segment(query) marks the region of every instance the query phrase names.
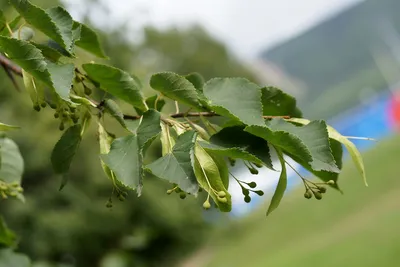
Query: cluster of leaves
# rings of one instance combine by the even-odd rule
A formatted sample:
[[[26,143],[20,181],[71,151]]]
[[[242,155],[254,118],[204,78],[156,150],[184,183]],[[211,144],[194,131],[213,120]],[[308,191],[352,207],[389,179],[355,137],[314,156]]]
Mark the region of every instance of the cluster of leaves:
[[[290,157],[331,187],[339,189],[337,181],[342,159],[342,143],[348,148],[364,179],[365,175],[363,164],[359,153],[352,143],[322,121],[310,121],[303,119],[293,97],[276,88],[259,86],[243,78],[215,78],[206,82],[199,74],[180,75],[172,72],[163,72],[152,75],[149,86],[157,93],[146,98],[143,94],[144,85],[138,78],[120,69],[107,65],[92,62],[81,64],[76,63],[79,48],[100,58],[106,58],[95,33],[88,27],[73,20],[66,10],[60,7],[44,10],[25,0],[9,0],[20,16],[9,21],[0,12],[0,52],[21,68],[20,72],[14,70],[14,74],[22,76],[25,87],[31,98],[34,110],[39,111],[48,106],[54,110],[54,117],[60,121],[59,129],[64,132],[52,151],[51,160],[55,172],[63,176],[61,188],[68,182],[67,173],[83,137],[92,121],[97,125],[101,164],[105,174],[111,180],[114,194],[121,200],[127,197],[127,191],[135,190],[140,197],[146,173],[171,182],[173,186],[167,193],[177,192],[182,199],[189,195],[197,196],[203,190],[206,195],[203,207],[207,210],[213,206],[226,213],[232,210],[231,196],[228,190],[230,179],[228,163],[243,160],[253,175],[259,174],[257,168],[264,167],[277,171],[273,163],[279,161],[281,176],[267,213],[277,208],[286,190],[287,178],[286,166],[292,167],[285,159]],[[22,191],[19,184],[21,177],[23,164],[17,148],[10,140],[4,137],[1,144],[2,158],[0,174],[0,194],[19,197]],[[162,143],[162,157],[145,165],[146,150],[158,137]],[[255,190],[256,182],[245,183],[233,177],[240,184],[246,203],[251,201],[250,192],[260,195],[265,194],[260,190]],[[119,137],[112,133],[116,129],[107,129],[104,122],[105,115],[114,118],[125,131],[125,135]],[[315,184],[300,176],[306,186],[306,198],[311,191],[318,200],[326,187]],[[34,42],[34,29],[47,36],[50,40],[46,44]],[[168,100],[176,105],[176,114],[166,114],[161,112]],[[125,115],[119,105],[119,101],[129,104],[136,115]],[[9,130],[11,126],[0,124],[0,131]],[[102,90],[106,97],[97,97]],[[112,207],[112,197],[106,205]]]

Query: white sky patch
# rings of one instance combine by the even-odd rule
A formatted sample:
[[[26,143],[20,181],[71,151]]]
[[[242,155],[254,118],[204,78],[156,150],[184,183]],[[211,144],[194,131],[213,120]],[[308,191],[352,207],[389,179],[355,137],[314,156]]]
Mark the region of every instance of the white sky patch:
[[[161,28],[176,25],[183,26],[189,23],[197,23],[202,25],[215,37],[225,42],[234,53],[246,59],[257,56],[264,49],[298,34],[334,14],[362,0],[304,0],[300,1],[284,0],[173,0],[101,0],[109,10],[105,12],[94,10],[95,23],[99,25],[105,25],[127,23],[131,27],[136,29],[146,24],[154,25]],[[79,18],[85,10],[83,0],[64,0],[74,16]]]

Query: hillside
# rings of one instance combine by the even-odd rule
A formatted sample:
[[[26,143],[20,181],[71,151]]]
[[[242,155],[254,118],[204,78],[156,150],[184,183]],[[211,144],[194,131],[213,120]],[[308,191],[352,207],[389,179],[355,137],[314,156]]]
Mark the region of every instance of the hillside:
[[[398,265],[398,257],[400,234],[397,230],[400,222],[399,209],[399,198],[400,182],[397,178],[397,163],[391,159],[400,154],[400,136],[382,142],[375,148],[364,155],[368,175],[369,187],[364,187],[352,163],[347,161],[341,179],[344,195],[331,191],[320,201],[304,199],[302,188],[288,196],[277,211],[269,217],[265,218],[265,206],[243,221],[238,221],[232,226],[226,228],[226,232],[220,236],[214,236],[203,258],[201,267],[245,266],[260,267],[268,266],[283,267],[292,267],[318,266],[322,267],[349,266],[357,267],[376,266],[394,267]]]
[[[354,93],[346,92],[347,96],[351,95],[353,99],[358,99],[361,91],[367,88],[377,91],[387,87],[387,79],[390,83],[398,81],[396,75],[400,69],[398,63],[394,59],[396,44],[400,49],[400,42],[397,34],[400,30],[400,17],[397,12],[400,8],[400,0],[366,0],[325,21],[294,38],[262,53],[261,57],[266,61],[271,62],[306,85],[307,93],[300,101],[306,109],[306,113],[321,111],[315,108],[314,100],[327,101],[323,95],[333,89],[334,93],[330,92],[328,100],[338,92],[355,91]],[[375,60],[384,65],[384,69],[395,70],[393,74],[383,76],[377,65]],[[350,102],[348,97],[343,97],[346,104],[335,111],[341,110],[355,104]],[[325,102],[321,106],[326,108]],[[330,112],[332,116],[336,112]]]

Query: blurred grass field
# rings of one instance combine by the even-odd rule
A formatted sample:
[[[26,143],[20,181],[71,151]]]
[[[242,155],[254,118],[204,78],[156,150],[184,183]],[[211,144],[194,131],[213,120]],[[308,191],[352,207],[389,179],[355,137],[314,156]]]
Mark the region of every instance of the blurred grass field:
[[[266,204],[257,212],[243,220],[235,222],[220,235],[215,235],[210,244],[203,252],[204,257],[200,266],[215,267],[264,267],[268,266],[279,267],[292,267],[315,266],[324,267],[349,266],[353,267],[400,266],[400,136],[396,136],[380,142],[375,148],[365,153],[364,157],[369,183],[369,188],[364,186],[361,178],[350,161],[345,164],[343,173],[340,178],[340,185],[344,195],[329,189],[322,201],[303,199],[303,189],[298,189],[286,196],[279,209],[267,218],[265,216]],[[259,177],[259,179],[268,179],[268,177]]]

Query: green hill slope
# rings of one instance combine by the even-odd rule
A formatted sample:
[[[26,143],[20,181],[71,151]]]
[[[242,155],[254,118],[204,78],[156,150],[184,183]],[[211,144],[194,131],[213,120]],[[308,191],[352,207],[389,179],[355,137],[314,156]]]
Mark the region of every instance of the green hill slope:
[[[282,205],[271,217],[265,218],[265,207],[254,215],[229,227],[221,237],[215,236],[208,250],[209,261],[201,266],[214,267],[240,267],[244,266],[259,267],[271,266],[276,267],[299,267],[314,266],[325,267],[348,266],[357,267],[378,266],[393,267],[398,266],[398,253],[400,249],[400,233],[399,229],[400,221],[400,180],[398,176],[397,158],[400,153],[400,135],[390,140],[383,142],[374,149],[365,154],[365,160],[370,186],[365,188],[357,172],[349,162],[345,167],[341,180],[344,196],[332,191],[328,192],[322,201],[304,199],[301,191],[295,192],[288,196]]]

